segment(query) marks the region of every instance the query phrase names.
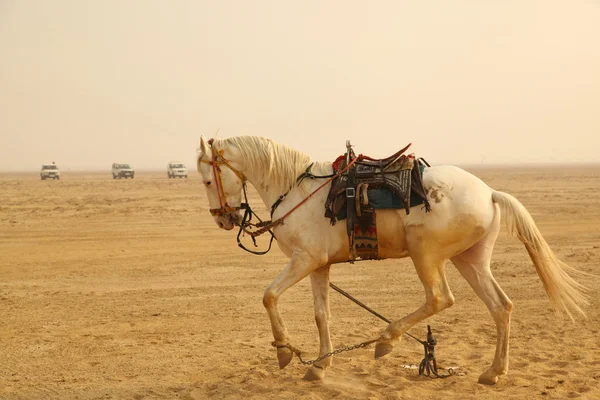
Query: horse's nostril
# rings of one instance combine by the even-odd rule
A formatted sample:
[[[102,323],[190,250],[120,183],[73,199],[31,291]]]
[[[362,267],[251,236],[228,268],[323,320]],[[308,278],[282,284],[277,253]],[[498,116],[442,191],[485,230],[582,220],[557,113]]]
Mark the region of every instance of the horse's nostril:
[[[219,222],[218,224],[219,228],[224,228],[224,227],[223,223]]]
[[[229,219],[231,223],[235,225],[239,225],[240,219],[238,215],[236,214],[230,214]]]

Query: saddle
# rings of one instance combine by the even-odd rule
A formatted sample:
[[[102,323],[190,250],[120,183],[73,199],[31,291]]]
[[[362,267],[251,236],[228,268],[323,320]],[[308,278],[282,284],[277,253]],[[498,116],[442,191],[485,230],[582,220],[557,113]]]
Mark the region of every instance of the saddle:
[[[409,215],[410,207],[423,203],[427,213],[431,210],[422,182],[422,171],[427,163],[422,159],[415,159],[414,154],[404,155],[405,151],[409,148],[410,144],[387,158],[377,159],[362,155],[356,156],[348,140],[346,144],[347,149],[346,153],[338,158],[333,164],[334,173],[337,173],[356,159],[353,165],[345,172],[333,180],[325,205],[325,216],[330,218],[331,225],[335,225],[338,220],[347,219],[347,229],[350,245],[351,262],[357,258],[366,259],[378,259],[377,237],[375,213],[375,208],[397,208],[388,201],[385,205],[377,204],[375,197],[381,197],[380,194],[389,194]]]

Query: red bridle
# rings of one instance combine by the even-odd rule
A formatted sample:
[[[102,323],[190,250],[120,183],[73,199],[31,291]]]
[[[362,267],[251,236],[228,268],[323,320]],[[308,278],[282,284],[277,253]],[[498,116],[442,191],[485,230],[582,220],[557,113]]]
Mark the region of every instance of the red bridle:
[[[201,162],[212,166],[213,174],[219,200],[220,208],[210,209],[209,210],[212,216],[224,216],[241,209],[241,207],[233,207],[228,204],[225,191],[224,191],[221,174],[221,170],[220,166],[224,164],[230,168],[241,180],[243,185],[245,185],[246,179],[242,173],[233,167],[231,165],[223,156],[224,150],[217,151],[212,145],[213,143],[213,139],[209,139],[208,143],[211,147],[211,152],[212,154],[211,161],[199,160]]]

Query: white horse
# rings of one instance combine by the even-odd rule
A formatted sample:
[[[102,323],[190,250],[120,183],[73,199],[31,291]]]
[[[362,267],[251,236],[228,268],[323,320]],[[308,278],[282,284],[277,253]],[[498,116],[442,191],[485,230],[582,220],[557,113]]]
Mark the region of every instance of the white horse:
[[[509,194],[493,190],[475,176],[454,166],[434,166],[423,170],[423,182],[431,207],[431,213],[415,206],[407,216],[403,210],[379,209],[376,214],[380,258],[411,258],[426,292],[425,303],[415,311],[388,325],[376,344],[375,359],[391,352],[396,341],[414,325],[455,304],[445,274],[445,263],[449,258],[490,311],[497,327],[496,351],[492,364],[479,378],[480,383],[493,384],[508,371],[509,332],[512,303],[493,277],[490,268],[491,255],[500,227],[501,211],[505,216],[508,228],[525,246],[555,310],[572,318],[571,310],[584,315],[582,307],[588,304],[585,288],[567,274],[577,271],[558,260],[538,230],[530,214],[520,202]],[[308,155],[260,137],[234,137],[208,142],[201,136],[197,164],[215,221],[220,228],[230,230],[240,223],[243,184],[247,181],[255,187],[266,206],[271,207],[283,193],[288,193],[272,215],[273,221],[286,214],[326,180],[322,179],[306,179],[297,185],[296,178],[304,172],[311,161]],[[290,337],[278,308],[278,300],[287,289],[307,276],[311,279],[316,322],[320,339],[320,356],[333,351],[329,328],[329,272],[331,264],[348,261],[350,255],[345,223],[332,224],[324,215],[324,204],[331,184],[329,184],[288,215],[284,223],[274,228],[277,244],[290,261],[265,291],[263,303],[269,315],[280,368],[284,368],[294,355],[288,346]],[[322,379],[333,360],[329,357],[311,365],[304,379]],[[316,162],[311,169],[315,175],[332,174],[332,163]]]

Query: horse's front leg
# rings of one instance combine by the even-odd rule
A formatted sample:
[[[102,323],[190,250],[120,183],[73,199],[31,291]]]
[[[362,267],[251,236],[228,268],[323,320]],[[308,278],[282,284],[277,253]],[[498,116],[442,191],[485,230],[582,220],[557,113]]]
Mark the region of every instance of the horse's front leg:
[[[329,281],[330,264],[313,271],[310,275],[314,302],[315,318],[316,323],[319,333],[320,343],[319,358],[333,350],[331,340],[329,326],[330,311],[329,302]],[[322,380],[325,375],[325,369],[332,365],[332,356],[321,361],[314,363],[307,371],[304,377],[305,380]]]
[[[277,355],[280,369],[286,367],[293,357],[293,352],[287,347],[283,347],[289,344],[289,336],[282,317],[278,309],[277,304],[280,296],[289,288],[315,270],[320,266],[318,262],[309,255],[302,251],[295,251],[292,255],[290,261],[278,276],[265,291],[263,299],[263,304],[266,309],[270,319],[274,339],[274,343],[277,348]]]

